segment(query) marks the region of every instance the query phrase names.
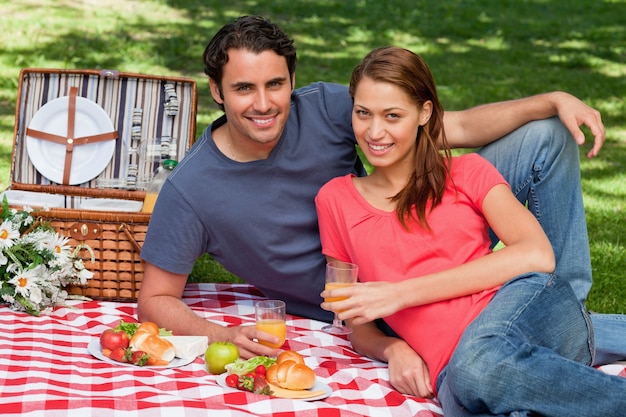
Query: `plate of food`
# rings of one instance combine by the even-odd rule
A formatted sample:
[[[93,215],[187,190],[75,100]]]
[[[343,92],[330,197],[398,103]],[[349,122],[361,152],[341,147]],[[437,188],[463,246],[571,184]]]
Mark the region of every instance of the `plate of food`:
[[[316,379],[315,384],[312,388],[305,390],[292,390],[286,389],[270,384],[269,385],[273,393],[271,396],[278,398],[294,399],[306,401],[313,401],[325,399],[332,394],[332,388],[320,380]],[[237,390],[237,388],[230,387],[226,382],[226,378],[230,374],[224,373],[216,376],[216,382],[222,387]]]
[[[240,359],[231,364],[226,366],[227,372],[216,376],[216,382],[223,387],[253,392],[279,398],[294,399],[306,401],[313,401],[328,398],[332,393],[332,389],[326,384],[318,379],[314,371],[304,363],[304,358],[297,352],[289,350],[282,352],[276,359],[260,356],[251,358],[245,361]]]
[[[126,362],[120,362],[112,359],[104,355],[98,338],[93,338],[88,345],[88,352],[93,356],[100,360],[111,364],[125,366],[129,366],[139,368],[158,368],[162,369],[182,367],[194,361],[196,358],[185,358],[185,359],[176,357],[166,364],[164,365],[149,365],[139,366],[132,363]]]

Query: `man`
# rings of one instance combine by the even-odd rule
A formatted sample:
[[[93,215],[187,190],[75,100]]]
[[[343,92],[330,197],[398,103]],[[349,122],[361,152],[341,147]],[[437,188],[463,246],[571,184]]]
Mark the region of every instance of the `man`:
[[[180,334],[206,334],[210,341],[232,341],[238,345],[242,356],[277,355],[277,351],[254,342],[254,338],[275,342],[272,336],[256,330],[253,326],[222,327],[198,316],[180,300],[188,277],[197,257],[206,252],[236,275],[259,288],[267,297],[286,300],[288,313],[329,321],[333,317],[319,307],[324,283],[325,260],[321,252],[314,201],[318,189],[331,178],[351,172],[365,175],[356,153],[351,124],[352,103],[346,86],[318,82],[294,91],[296,58],[293,42],[273,23],[259,17],[244,16],[224,26],[208,44],[203,57],[212,95],[225,114],[210,125],[168,179],[156,203],[142,252],[146,267],[138,303],[138,319],[153,321]],[[591,284],[588,247],[579,243],[587,237],[581,193],[577,148],[563,123],[581,145],[585,139],[578,126],[587,124],[596,139],[589,156],[596,156],[606,138],[599,113],[569,94],[554,92],[524,99],[481,106],[461,112],[447,112],[444,121],[449,144],[454,147],[485,147],[481,153],[498,167],[517,194],[539,218],[555,248],[556,257],[566,259],[559,268],[581,268],[580,282],[571,282],[581,300],[585,298]],[[421,359],[399,338],[389,363],[391,381],[400,391],[425,396],[430,395]],[[563,124],[554,118],[526,124],[532,120],[545,119],[558,114]]]

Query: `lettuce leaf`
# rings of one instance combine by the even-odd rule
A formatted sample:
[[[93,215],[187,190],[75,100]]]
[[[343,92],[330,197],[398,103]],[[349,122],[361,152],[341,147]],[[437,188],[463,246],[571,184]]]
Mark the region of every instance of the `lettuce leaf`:
[[[249,373],[253,373],[258,365],[263,365],[267,368],[274,364],[276,361],[276,359],[265,356],[258,356],[245,360],[239,358],[234,362],[225,366],[229,374],[245,375]]]
[[[141,323],[129,322],[125,322],[121,319],[119,323],[114,330],[123,331],[128,335],[129,339],[133,337]],[[164,328],[159,328],[159,336],[172,336],[172,331],[167,330]]]

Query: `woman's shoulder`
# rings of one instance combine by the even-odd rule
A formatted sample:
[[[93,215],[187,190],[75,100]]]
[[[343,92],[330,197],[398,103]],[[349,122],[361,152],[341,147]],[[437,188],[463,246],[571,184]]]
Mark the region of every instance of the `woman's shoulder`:
[[[496,168],[487,160],[479,154],[475,153],[470,153],[457,156],[453,157],[452,164],[452,171],[471,172],[481,171],[484,172],[497,172]]]
[[[331,179],[322,186],[318,192],[317,198],[329,198],[335,195],[345,193],[352,184],[352,178],[355,176],[352,174],[346,174],[348,175],[336,177]]]

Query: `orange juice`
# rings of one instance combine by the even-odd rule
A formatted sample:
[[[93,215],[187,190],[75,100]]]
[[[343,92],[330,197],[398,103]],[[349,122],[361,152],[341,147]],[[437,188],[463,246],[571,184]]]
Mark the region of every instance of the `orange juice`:
[[[286,323],[284,320],[272,319],[265,319],[256,321],[256,328],[262,331],[273,335],[280,339],[278,344],[273,344],[259,339],[259,343],[272,348],[279,348],[283,345],[286,338]]]
[[[145,197],[144,202],[142,209],[142,212],[147,212],[151,213],[152,212],[158,196],[158,193],[147,193]]]
[[[329,290],[343,288],[350,287],[355,285],[354,283],[336,282],[332,282],[330,283],[326,283],[325,286],[325,290]],[[341,301],[346,299],[349,297],[331,297],[329,298],[325,298],[325,302],[332,302]]]

